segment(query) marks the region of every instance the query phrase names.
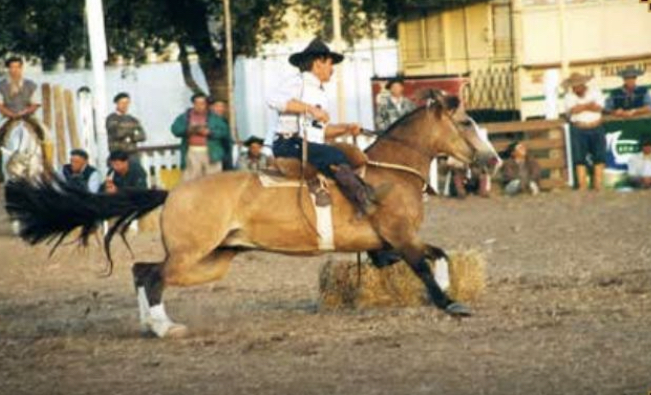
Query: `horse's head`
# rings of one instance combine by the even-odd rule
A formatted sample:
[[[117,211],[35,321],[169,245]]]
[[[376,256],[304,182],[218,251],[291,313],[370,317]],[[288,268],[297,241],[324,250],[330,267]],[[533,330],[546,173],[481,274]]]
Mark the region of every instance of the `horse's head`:
[[[481,136],[476,124],[460,107],[459,99],[454,96],[448,96],[439,91],[432,90],[427,93],[426,111],[432,126],[436,133],[427,133],[429,139],[428,143],[431,150],[439,155],[448,155],[466,164],[474,163],[491,168],[497,166],[499,162],[499,157],[485,136]]]

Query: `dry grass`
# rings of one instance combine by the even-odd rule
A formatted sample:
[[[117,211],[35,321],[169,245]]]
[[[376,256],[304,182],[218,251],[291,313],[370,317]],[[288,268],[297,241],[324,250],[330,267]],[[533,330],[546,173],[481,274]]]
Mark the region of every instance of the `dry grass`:
[[[346,261],[328,261],[322,268],[320,274],[320,307],[325,310],[354,309],[380,307],[398,307],[421,306],[430,304],[424,286],[404,261],[382,268],[377,268],[368,261],[362,262],[360,266],[356,262]],[[475,301],[485,289],[485,262],[481,254],[476,251],[472,250],[465,252],[451,252],[450,257],[450,286],[449,293],[455,300],[464,301]],[[430,264],[434,271],[434,263]]]

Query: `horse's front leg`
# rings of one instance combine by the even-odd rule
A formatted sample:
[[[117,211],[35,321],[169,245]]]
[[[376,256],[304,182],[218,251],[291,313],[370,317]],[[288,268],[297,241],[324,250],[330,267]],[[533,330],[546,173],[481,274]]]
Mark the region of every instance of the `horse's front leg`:
[[[446,258],[447,256],[444,251],[436,247],[425,245],[416,234],[416,230],[409,221],[402,218],[385,218],[375,224],[382,238],[394,248],[399,251],[404,259],[426,287],[429,296],[432,303],[452,316],[467,316],[471,315],[470,309],[466,306],[460,303],[453,301],[441,288],[437,282],[427,261],[428,257]]]

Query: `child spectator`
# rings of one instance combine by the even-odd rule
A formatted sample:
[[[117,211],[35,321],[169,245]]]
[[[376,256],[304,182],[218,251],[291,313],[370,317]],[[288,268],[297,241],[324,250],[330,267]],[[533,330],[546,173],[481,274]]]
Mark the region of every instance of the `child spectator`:
[[[506,156],[502,169],[504,190],[507,195],[513,196],[523,192],[528,192],[534,195],[538,194],[540,190],[539,185],[541,173],[539,165],[535,158],[529,155],[526,145],[522,142],[513,142],[507,149],[505,156]]]

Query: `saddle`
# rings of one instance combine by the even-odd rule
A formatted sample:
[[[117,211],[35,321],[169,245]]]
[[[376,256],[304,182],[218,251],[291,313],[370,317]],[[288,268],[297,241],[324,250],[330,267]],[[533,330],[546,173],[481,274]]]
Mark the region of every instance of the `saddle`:
[[[275,158],[273,164],[269,169],[261,171],[260,176],[260,181],[264,187],[300,186],[302,160],[294,158]],[[328,186],[331,182],[313,166],[307,163],[303,173],[305,177],[305,182],[310,192],[313,196],[315,200],[315,205],[320,207],[329,206],[331,202],[330,194],[328,190]],[[364,168],[368,161],[367,156],[361,149],[354,145],[346,143],[333,143],[332,146],[337,148],[342,151],[355,171]]]

